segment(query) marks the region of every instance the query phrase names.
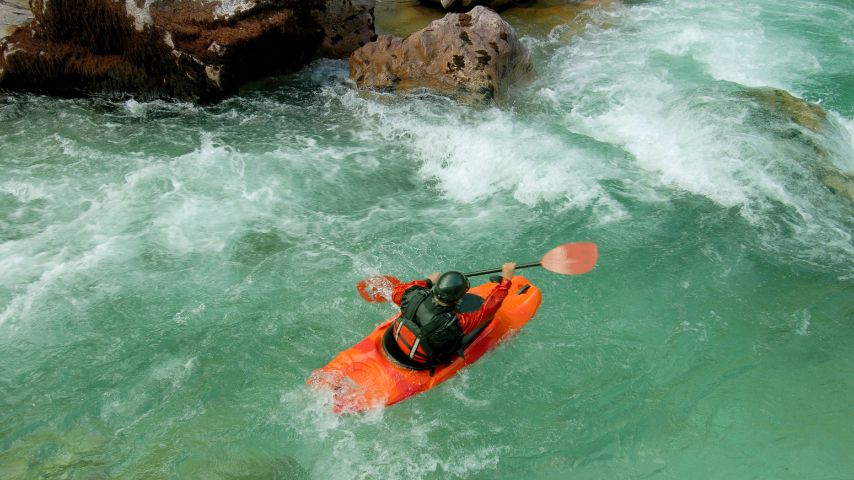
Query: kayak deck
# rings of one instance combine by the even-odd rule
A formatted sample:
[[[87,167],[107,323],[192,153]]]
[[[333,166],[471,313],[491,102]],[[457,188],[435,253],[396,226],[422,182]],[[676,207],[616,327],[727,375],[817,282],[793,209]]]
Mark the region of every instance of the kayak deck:
[[[313,372],[307,382],[316,388],[329,390],[332,394],[334,411],[341,413],[354,413],[377,407],[392,405],[409,397],[430,389],[448,379],[463,367],[476,361],[486,353],[523,327],[534,315],[540,306],[542,298],[540,290],[521,275],[513,278],[508,295],[493,319],[464,350],[464,356],[458,357],[449,364],[437,367],[432,373],[428,370],[414,370],[398,365],[385,354],[382,344],[382,339],[386,329],[400,314],[394,315],[382,323],[364,339],[350,348],[339,353],[329,364]],[[487,283],[472,288],[469,292],[485,299],[497,284]]]

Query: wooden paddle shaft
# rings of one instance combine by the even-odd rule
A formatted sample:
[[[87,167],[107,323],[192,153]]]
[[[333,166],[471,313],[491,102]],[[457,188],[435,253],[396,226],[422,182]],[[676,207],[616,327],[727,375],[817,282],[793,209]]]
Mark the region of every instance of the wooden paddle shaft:
[[[498,273],[502,272],[503,268],[498,268],[494,269],[490,269],[463,274],[467,277],[481,276],[494,273]],[[515,269],[517,270],[525,268],[536,267],[541,266],[543,262],[533,262],[531,263],[521,264],[516,266]]]

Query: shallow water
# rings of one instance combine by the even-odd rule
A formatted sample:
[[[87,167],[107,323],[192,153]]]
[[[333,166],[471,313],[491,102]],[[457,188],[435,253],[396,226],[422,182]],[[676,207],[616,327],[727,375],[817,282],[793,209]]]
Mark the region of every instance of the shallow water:
[[[854,175],[854,8],[847,2],[692,2],[665,0],[587,11],[582,30],[568,24],[540,34],[538,26],[522,25],[540,77],[501,108],[468,108],[431,95],[365,96],[351,90],[344,61],[320,61],[296,75],[254,86],[218,106],[107,100],[61,100],[29,95],[0,95],[0,428],[0,478],[539,478],[704,478],[851,479],[854,420],[854,301],[854,203],[824,186],[823,177]],[[353,286],[360,278],[381,272],[409,279],[437,270],[486,268],[508,260],[531,261],[555,245],[574,240],[596,241],[602,257],[596,270],[579,278],[527,270],[544,294],[543,306],[524,332],[439,388],[388,409],[342,419],[328,412],[328,402],[303,386],[306,377],[393,312],[389,305],[363,304]],[[769,86],[820,104],[828,115],[816,117],[803,104],[781,111]]]

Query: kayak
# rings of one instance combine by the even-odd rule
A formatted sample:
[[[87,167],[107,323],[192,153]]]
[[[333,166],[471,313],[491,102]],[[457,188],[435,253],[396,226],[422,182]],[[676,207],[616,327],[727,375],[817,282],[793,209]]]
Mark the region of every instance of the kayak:
[[[365,338],[350,348],[341,352],[327,365],[314,371],[306,382],[314,388],[331,393],[334,411],[341,414],[362,412],[371,409],[394,404],[431,389],[448,379],[465,366],[474,362],[518,331],[535,315],[541,303],[542,297],[540,290],[522,276],[515,276],[507,296],[492,321],[466,339],[463,355],[457,357],[449,364],[439,366],[432,370],[415,370],[399,365],[386,354],[383,345],[383,337],[388,327],[400,314],[396,314],[382,323]],[[471,289],[461,304],[460,311],[476,310],[497,284],[485,283]]]

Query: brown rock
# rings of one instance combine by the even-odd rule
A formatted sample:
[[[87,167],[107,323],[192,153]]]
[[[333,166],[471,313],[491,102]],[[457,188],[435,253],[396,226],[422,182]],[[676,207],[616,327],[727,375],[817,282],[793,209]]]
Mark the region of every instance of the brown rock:
[[[324,38],[316,55],[317,57],[346,58],[354,51],[367,43],[376,39],[373,13],[375,6],[375,0],[325,0],[325,8],[319,8],[312,10],[312,18],[323,28]]]
[[[827,113],[823,108],[816,104],[811,103],[794,96],[783,90],[771,88],[759,88],[748,91],[753,96],[759,101],[773,110],[778,111],[786,115],[789,119],[802,126],[816,133],[821,133],[823,125],[827,117]]]
[[[204,102],[218,100],[234,92],[242,84],[271,75],[295,71],[319,56],[343,57],[376,37],[373,31],[373,0],[124,0],[31,0],[31,8],[35,18],[29,27],[20,29],[0,44],[0,87],[74,96],[82,93],[135,94],[144,97],[170,97]]]
[[[822,182],[833,192],[846,198],[854,204],[854,176],[841,171],[835,168],[833,171],[824,171],[821,177]]]
[[[476,7],[471,12],[462,14],[449,14],[404,39],[382,35],[378,40],[355,51],[350,58],[350,74],[359,87],[387,90],[427,88],[446,93],[466,103],[477,103],[502,98],[508,86],[529,80],[534,74],[530,53],[519,41],[512,27],[495,12],[484,7]]]

